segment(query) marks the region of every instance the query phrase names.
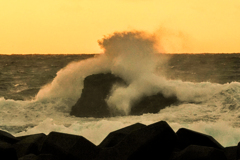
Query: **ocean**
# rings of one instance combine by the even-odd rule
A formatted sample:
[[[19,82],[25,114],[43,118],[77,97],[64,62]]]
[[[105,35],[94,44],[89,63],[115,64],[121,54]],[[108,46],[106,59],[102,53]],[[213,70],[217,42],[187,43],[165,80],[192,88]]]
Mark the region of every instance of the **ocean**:
[[[38,133],[43,133],[47,134],[53,131],[82,135],[97,145],[112,131],[116,130],[135,123],[151,124],[162,120],[166,121],[175,131],[182,127],[187,128],[213,136],[218,141],[224,146],[232,146],[237,145],[240,140],[240,54],[158,54],[154,56],[154,66],[153,77],[146,74],[152,63],[143,57],[134,58],[134,64],[123,58],[112,58],[111,56],[82,54],[76,55],[37,55],[0,55],[0,129],[9,132],[15,136],[19,136]],[[142,87],[138,88],[142,93],[153,94],[153,92],[146,92],[146,90],[157,90],[157,92],[161,92],[166,96],[175,94],[182,103],[170,106],[161,110],[156,114],[145,114],[138,116],[127,115],[104,118],[82,118],[70,116],[71,107],[73,106],[81,95],[84,78],[89,75],[103,72],[105,73],[110,72],[127,79],[128,82],[135,82],[135,77],[141,77],[145,75],[143,80],[137,82],[151,82],[150,88],[149,84],[141,83]],[[124,100],[124,96],[119,96],[120,100]],[[136,97],[141,98],[141,95],[134,95]],[[132,73],[139,73],[131,77]],[[123,107],[120,105],[116,104],[117,107]],[[124,63],[128,65],[121,65]]]

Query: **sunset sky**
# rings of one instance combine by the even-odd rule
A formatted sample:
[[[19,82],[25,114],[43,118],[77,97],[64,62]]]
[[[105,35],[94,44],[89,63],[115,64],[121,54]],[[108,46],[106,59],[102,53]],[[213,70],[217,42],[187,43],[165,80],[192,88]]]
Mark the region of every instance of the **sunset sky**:
[[[107,35],[117,32],[136,30],[148,32],[150,34],[155,34],[163,47],[165,52],[170,53],[233,53],[240,52],[240,0],[164,0],[0,0],[0,54],[27,54],[38,53],[42,54],[77,53],[98,53],[102,52],[97,41]]]

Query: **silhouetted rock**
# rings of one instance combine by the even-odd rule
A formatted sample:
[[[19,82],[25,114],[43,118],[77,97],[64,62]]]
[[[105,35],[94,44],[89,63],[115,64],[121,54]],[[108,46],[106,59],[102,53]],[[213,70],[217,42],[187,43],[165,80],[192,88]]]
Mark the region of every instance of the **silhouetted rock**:
[[[212,136],[201,133],[187,129],[183,128],[181,128],[175,133],[178,135],[179,141],[179,146],[182,150],[190,145],[196,145],[212,147],[219,149],[223,149],[223,146],[215,140]]]
[[[38,156],[38,160],[63,160],[61,158],[55,155],[49,154],[41,154],[39,155]]]
[[[237,158],[240,159],[240,141],[237,146]]]
[[[47,136],[45,134],[41,133],[42,134],[37,134],[21,137],[19,137],[20,141],[14,144],[13,146],[16,150],[17,151],[17,155],[19,158],[25,156],[23,155],[33,154],[37,155],[39,154],[43,144]]]
[[[40,160],[37,155],[33,154],[29,154],[27,155],[26,155],[18,159],[19,160]]]
[[[9,137],[0,139],[0,159],[7,160],[85,160],[130,160],[147,159],[154,160],[152,159],[175,160],[238,160],[240,157],[240,142],[237,146],[227,147],[223,148],[217,141],[210,136],[184,128],[179,129],[176,134],[168,124],[164,121],[161,121],[147,126],[139,123],[134,124],[110,133],[102,142],[98,147],[84,137],[80,136],[56,132],[52,132],[46,136],[45,134],[36,134],[19,137],[15,137],[6,132],[1,132],[3,136],[1,137]],[[17,141],[17,143],[1,141],[9,138]]]
[[[112,74],[108,73],[109,74],[98,74],[89,76],[85,78],[84,83],[84,88],[83,88],[81,96],[75,105],[73,106],[70,114],[75,116],[82,117],[99,117],[99,118],[103,117],[107,117],[111,116],[111,113],[107,104],[105,100],[110,92],[111,89],[114,83],[125,83],[121,78],[117,77]]]
[[[47,138],[44,143],[42,149],[41,154],[51,154],[62,158],[63,159],[79,160],[77,159],[85,160],[90,160],[94,158],[99,151],[99,148],[89,141],[83,137],[81,136],[74,135],[61,133],[55,132],[51,132],[47,137]]]
[[[175,133],[167,123],[163,121],[158,122],[145,127],[139,129],[132,132],[128,135],[119,143],[115,146],[108,149],[105,149],[100,152],[96,159],[98,160],[103,159],[119,160],[123,160],[150,159],[154,159],[157,157],[160,159],[167,159],[170,155],[177,142],[177,136]]]
[[[173,96],[168,98],[164,97],[161,93],[158,93],[158,94],[150,96],[144,97],[138,102],[134,104],[133,104],[130,115],[141,115],[145,113],[157,113],[162,109],[163,109],[168,106],[169,106],[178,102],[177,98]]]
[[[174,153],[170,159],[171,160],[227,160],[227,159],[223,151],[222,150],[211,147],[201,146],[193,145],[191,145],[189,146],[183,150],[177,153]]]
[[[112,147],[119,143],[120,142],[129,134],[134,131],[142,128],[146,126],[146,125],[139,123],[137,123],[126,127],[112,132],[108,134],[108,135],[99,145],[99,147],[104,148],[108,147]]]
[[[114,116],[122,114],[115,111],[117,110],[111,111],[106,102],[106,100],[110,93],[113,85],[117,83],[123,85],[127,86],[127,83],[122,79],[110,73],[105,74],[99,74],[91,75],[85,78],[84,82],[84,86],[81,97],[79,98],[77,102],[72,108],[70,114],[79,117],[94,117],[98,118]],[[164,97],[161,93],[155,95],[142,97],[141,100],[134,103],[131,110],[130,115],[141,115],[145,113],[158,113],[162,109],[173,104],[178,102],[177,98],[173,96],[168,98]]]
[[[26,155],[18,159],[19,160],[64,160],[59,157],[51,154],[41,154],[39,155],[29,154],[27,155]]]
[[[0,141],[0,159],[3,160],[18,160],[16,151],[15,150],[11,145],[10,143]]]
[[[4,131],[0,130],[0,141],[5,142],[12,144],[13,144],[19,141],[18,139],[9,133],[8,133]]]
[[[224,152],[228,160],[238,160],[239,158],[237,150],[238,152],[238,146],[231,146],[233,147],[228,147],[224,148]]]

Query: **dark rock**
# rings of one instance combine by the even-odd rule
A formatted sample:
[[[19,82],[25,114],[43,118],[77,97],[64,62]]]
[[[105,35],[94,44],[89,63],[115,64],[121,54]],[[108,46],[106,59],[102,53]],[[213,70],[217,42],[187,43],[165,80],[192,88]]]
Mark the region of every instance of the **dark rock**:
[[[99,151],[99,148],[89,141],[83,137],[81,136],[74,135],[61,133],[55,132],[51,132],[47,137],[47,138],[44,143],[42,149],[41,154],[51,154],[60,157],[64,159],[79,160],[77,159],[86,160],[90,160],[94,158]]]
[[[112,132],[108,134],[108,135],[99,145],[99,147],[104,148],[108,147],[112,147],[114,146],[123,140],[123,138],[124,138],[132,132],[141,128],[145,127],[146,125],[139,123],[137,123],[126,127]]]
[[[238,149],[237,148],[237,153],[238,157],[236,158],[240,159],[240,142],[239,142],[237,147]]]
[[[130,115],[141,115],[145,113],[157,113],[162,109],[173,104],[178,103],[178,102],[177,98],[173,96],[168,98],[164,97],[161,93],[158,93],[158,94],[150,96],[144,97],[138,102],[134,103],[132,107]]]
[[[38,156],[38,160],[61,160],[63,159],[55,155],[49,154],[41,154],[39,155]]]
[[[68,159],[77,160],[77,159],[86,160],[90,160],[94,158],[98,153],[101,150],[92,143],[83,137],[81,137],[81,139],[77,141],[77,142],[70,150],[68,155]]]
[[[121,78],[117,77],[112,74],[108,73],[109,74],[98,74],[89,76],[85,78],[84,83],[84,87],[82,91],[82,95],[81,96],[75,105],[73,106],[70,114],[75,116],[82,117],[99,117],[97,118],[107,117],[111,116],[111,113],[107,104],[105,100],[110,92],[111,88],[112,88],[113,84],[118,83],[125,84],[125,83]]]
[[[238,157],[238,153],[237,150],[238,152],[238,147],[236,146],[231,146],[233,147],[228,147],[224,148],[224,152],[228,160],[237,160],[239,156]]]
[[[175,133],[178,135],[179,141],[179,146],[182,150],[183,149],[190,145],[196,145],[212,147],[219,149],[223,149],[224,147],[213,138],[212,136],[201,133],[187,129],[183,128],[181,128]]]
[[[4,131],[0,130],[0,141],[5,142],[12,144],[13,144],[19,141],[18,139],[9,133],[8,133]]]
[[[227,160],[227,159],[223,151],[222,150],[211,147],[201,146],[193,145],[191,145],[189,146],[180,152],[173,154],[170,160]]]
[[[33,154],[29,154],[27,155],[26,155],[18,159],[19,160],[40,160],[37,155]]]
[[[100,152],[96,159],[98,160],[102,159],[117,160],[122,160],[151,159],[156,159],[156,157],[159,159],[167,159],[170,155],[177,142],[177,136],[175,133],[167,123],[163,121],[161,121],[151,125],[141,128],[132,132],[128,135],[119,143],[115,146],[108,149],[105,149]]]
[[[19,160],[64,160],[62,159],[61,158],[51,154],[41,154],[39,155],[29,154],[27,155],[26,155],[18,159]]]
[[[121,115],[122,113],[116,111],[110,110],[106,102],[106,98],[107,99],[111,91],[113,85],[117,83],[123,85],[127,86],[127,83],[122,79],[110,73],[106,74],[99,74],[91,75],[85,78],[84,82],[84,86],[81,97],[78,99],[77,103],[73,106],[70,114],[79,117],[94,117],[98,118],[114,116]],[[158,113],[162,109],[173,104],[178,102],[177,97],[170,97],[166,98],[160,93],[150,96],[144,96],[141,100],[134,103],[131,110],[130,115],[141,115],[145,113]]]
[[[17,154],[14,148],[13,149],[10,143],[8,143],[0,141],[0,159],[3,160],[18,160],[17,155]]]
[[[0,159],[7,160],[64,160],[68,159],[73,160],[124,160],[149,159],[178,160],[236,160],[240,158],[240,142],[237,146],[227,147],[223,148],[217,141],[210,136],[184,128],[179,129],[176,134],[169,125],[165,121],[161,121],[147,126],[139,123],[137,123],[110,133],[99,146],[97,146],[81,136],[55,132],[51,132],[47,137],[45,134],[36,134],[19,137],[15,137],[6,132],[1,132],[0,147]]]
[[[13,145],[14,148],[16,149],[18,157],[23,157],[25,155],[32,154],[30,153],[37,155],[39,154],[43,144],[47,136],[45,134],[41,133],[42,134],[37,134],[21,137],[18,138],[22,140],[18,142]]]

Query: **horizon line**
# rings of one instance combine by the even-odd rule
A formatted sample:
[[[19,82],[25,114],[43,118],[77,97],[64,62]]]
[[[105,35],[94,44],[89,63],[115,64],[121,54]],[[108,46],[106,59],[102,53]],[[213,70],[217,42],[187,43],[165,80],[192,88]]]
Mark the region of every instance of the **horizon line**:
[[[94,55],[103,54],[105,53],[0,53],[0,55]],[[196,52],[198,53],[154,53],[157,54],[240,54],[240,52],[234,52],[230,53],[222,52],[223,53],[211,52],[212,53],[208,52],[202,53]]]

